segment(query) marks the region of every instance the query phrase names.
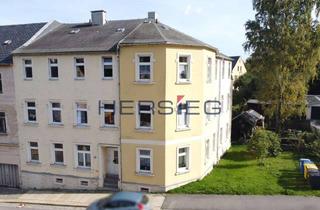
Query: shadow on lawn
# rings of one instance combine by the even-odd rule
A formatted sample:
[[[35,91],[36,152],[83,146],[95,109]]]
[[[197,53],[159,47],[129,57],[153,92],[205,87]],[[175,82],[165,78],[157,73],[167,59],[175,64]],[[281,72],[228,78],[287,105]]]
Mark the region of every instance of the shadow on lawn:
[[[280,170],[281,175],[279,178],[278,183],[287,191],[308,191],[311,189],[308,184],[306,180],[304,180],[303,174],[301,174],[297,171],[299,170]]]
[[[220,169],[238,169],[245,168],[249,166],[249,164],[230,164],[226,165],[218,165],[217,167]]]
[[[238,161],[246,161],[255,160],[256,158],[250,153],[246,151],[232,151],[232,150],[228,152],[221,158],[225,160]]]

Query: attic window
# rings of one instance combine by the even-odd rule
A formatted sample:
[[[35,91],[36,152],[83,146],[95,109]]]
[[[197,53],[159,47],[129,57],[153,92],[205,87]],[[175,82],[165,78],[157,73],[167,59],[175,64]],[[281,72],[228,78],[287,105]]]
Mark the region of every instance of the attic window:
[[[125,28],[117,28],[117,32],[124,32],[125,30]]]
[[[80,29],[74,29],[69,32],[71,34],[76,34],[80,32]]]
[[[12,40],[5,40],[3,43],[3,45],[10,45],[12,42]]]
[[[169,28],[163,25],[160,26],[160,27],[165,30],[169,30]]]

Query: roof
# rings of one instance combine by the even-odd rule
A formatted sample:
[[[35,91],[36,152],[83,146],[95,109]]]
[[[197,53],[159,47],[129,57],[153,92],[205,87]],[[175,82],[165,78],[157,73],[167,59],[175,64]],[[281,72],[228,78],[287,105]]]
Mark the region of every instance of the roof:
[[[320,106],[320,95],[309,95],[308,94],[307,99],[308,106]]]
[[[232,61],[232,58],[220,52],[218,52],[217,55],[218,58],[225,59],[231,61]]]
[[[154,44],[172,44],[205,47],[217,51],[217,49],[209,45],[157,21],[146,19],[133,19],[131,20],[110,20],[105,24],[101,26],[93,25],[90,23],[66,24],[62,24],[54,30],[27,46],[19,49],[13,52],[19,54],[46,53],[84,52],[100,52],[115,51],[118,44],[125,45]],[[76,33],[70,33],[71,30],[81,29]]]
[[[232,69],[233,69],[238,61],[241,57],[239,56],[231,56],[229,57],[233,60],[232,63]]]
[[[0,26],[0,64],[4,64],[7,65],[12,64],[12,58],[11,53],[16,49],[24,44],[36,34],[46,23],[33,23],[29,24],[13,25],[8,25]],[[5,44],[3,43],[8,40],[12,40],[10,44]]]
[[[252,110],[250,110],[243,112],[237,116],[232,120],[234,120],[241,117],[243,119],[248,123],[251,125],[255,125],[259,120],[263,120],[262,121],[265,119],[264,116],[261,115],[257,112],[256,111],[251,109]]]

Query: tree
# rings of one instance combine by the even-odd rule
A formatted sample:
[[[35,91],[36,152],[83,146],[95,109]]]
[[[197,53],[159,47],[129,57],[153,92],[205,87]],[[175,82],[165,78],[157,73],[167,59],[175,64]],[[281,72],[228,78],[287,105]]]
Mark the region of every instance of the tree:
[[[274,117],[276,125],[277,132],[280,133],[282,129],[282,123],[291,116],[300,116],[304,114],[305,110],[306,96],[308,89],[308,82],[316,76],[316,65],[318,64],[320,55],[319,51],[320,42],[319,25],[315,18],[319,16],[320,0],[253,0],[253,6],[256,13],[255,20],[251,20],[246,23],[246,34],[247,40],[244,47],[247,52],[252,52],[251,56],[252,66],[256,75],[259,79],[259,87],[256,96],[261,101],[269,103],[265,108],[265,113],[270,117]]]

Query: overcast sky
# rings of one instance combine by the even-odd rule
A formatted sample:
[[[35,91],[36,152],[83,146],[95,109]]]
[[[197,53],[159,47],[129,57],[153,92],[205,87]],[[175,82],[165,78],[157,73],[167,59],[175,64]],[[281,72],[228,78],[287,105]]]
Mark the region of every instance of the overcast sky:
[[[245,32],[244,25],[247,20],[253,19],[254,15],[252,8],[252,0],[50,0],[1,0],[0,26],[1,25],[40,22],[54,20],[62,22],[84,22],[90,20],[90,11],[100,9],[107,10],[107,19],[122,19],[145,18],[148,11],[157,11],[160,21],[183,32],[188,34],[220,49],[220,51],[228,55],[240,55],[244,57],[248,56],[244,51],[242,46],[245,41]]]

